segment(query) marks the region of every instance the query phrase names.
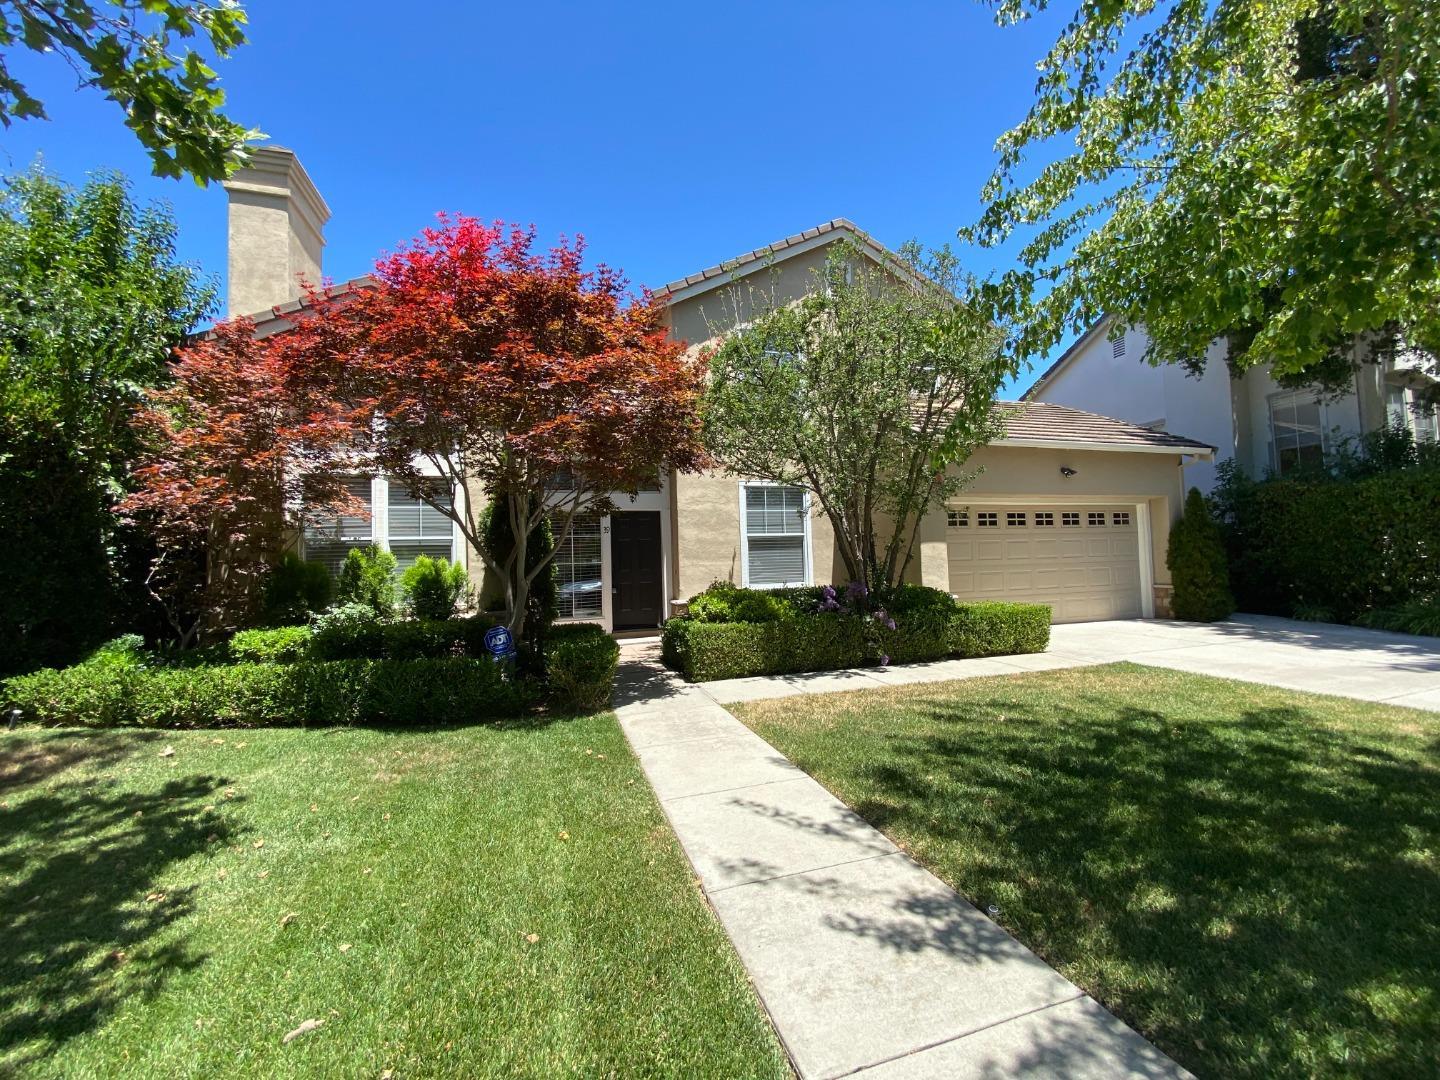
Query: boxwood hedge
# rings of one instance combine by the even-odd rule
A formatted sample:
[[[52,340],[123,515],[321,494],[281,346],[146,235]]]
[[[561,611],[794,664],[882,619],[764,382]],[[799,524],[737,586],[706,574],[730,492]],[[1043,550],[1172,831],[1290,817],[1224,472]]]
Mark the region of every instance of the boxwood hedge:
[[[437,659],[313,661],[290,663],[243,663],[145,669],[80,664],[63,670],[47,669],[7,680],[4,695],[10,707],[19,707],[25,720],[43,724],[106,727],[121,725],[163,728],[287,726],[430,726],[511,717],[521,714],[535,698],[534,686],[511,678],[493,661],[468,658]]]
[[[895,630],[865,624],[860,617],[842,612],[816,612],[810,595],[785,597],[780,614],[773,614],[774,605],[742,605],[733,588],[726,590],[728,611],[766,611],[765,621],[707,621],[706,617],[684,616],[667,621],[661,638],[664,663],[695,681],[847,668],[876,663],[876,650],[888,655],[892,663],[920,662],[948,657],[977,657],[1044,651],[1049,641],[1050,609],[1044,605],[1005,603],[958,604],[944,591],[904,585],[888,598],[886,610],[895,619]],[[713,616],[716,604],[701,604],[702,615]]]

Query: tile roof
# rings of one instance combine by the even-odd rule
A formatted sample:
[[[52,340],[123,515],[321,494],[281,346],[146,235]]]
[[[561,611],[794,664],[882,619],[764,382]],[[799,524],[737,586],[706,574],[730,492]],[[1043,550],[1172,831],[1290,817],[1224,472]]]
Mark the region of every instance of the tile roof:
[[[1019,402],[997,402],[994,407],[1005,414],[1006,436],[998,443],[1054,443],[1064,445],[1094,444],[1099,448],[1172,451],[1180,453],[1212,453],[1216,448],[1205,443],[1168,432],[1155,430],[1106,416],[1045,402],[1023,401]]]
[[[897,257],[849,220],[843,217],[834,219],[761,248],[756,249],[666,284],[652,290],[657,297],[662,297],[723,276],[728,276],[749,265],[776,256],[789,249],[834,231],[849,231],[861,245],[870,249],[879,262],[890,264]]]

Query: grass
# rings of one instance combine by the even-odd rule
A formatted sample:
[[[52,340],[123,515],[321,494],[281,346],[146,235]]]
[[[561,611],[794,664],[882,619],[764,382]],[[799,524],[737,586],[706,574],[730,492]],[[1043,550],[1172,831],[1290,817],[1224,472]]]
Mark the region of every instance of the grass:
[[[1191,1070],[1212,1077],[1440,1076],[1440,715],[1123,664],[1111,666],[753,703],[736,708],[748,724],[938,875],[979,905],[996,904],[1009,931]]]
[[[537,726],[413,732],[276,730],[149,733],[22,730],[0,738],[0,1073],[83,1077],[232,1076],[787,1076],[786,1060],[727,940],[706,904],[611,714]],[[324,1025],[285,1044],[282,1037],[309,1019]]]

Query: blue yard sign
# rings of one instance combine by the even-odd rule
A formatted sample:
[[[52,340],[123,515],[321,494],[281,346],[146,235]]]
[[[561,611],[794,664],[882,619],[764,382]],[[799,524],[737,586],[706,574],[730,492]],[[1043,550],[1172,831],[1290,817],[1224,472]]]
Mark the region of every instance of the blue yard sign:
[[[498,661],[515,656],[515,647],[513,637],[506,626],[494,626],[484,634],[484,643],[492,658]]]

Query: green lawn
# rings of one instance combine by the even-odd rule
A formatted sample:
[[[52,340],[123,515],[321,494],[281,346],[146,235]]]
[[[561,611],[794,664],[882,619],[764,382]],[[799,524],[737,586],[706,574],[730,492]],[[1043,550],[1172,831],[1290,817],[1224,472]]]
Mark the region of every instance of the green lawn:
[[[977,905],[999,904],[1001,922],[1028,945],[1182,1063],[1204,1077],[1440,1076],[1440,715],[1129,665],[750,703],[736,709],[748,724]]]
[[[395,733],[361,730],[270,730],[150,733],[21,730],[0,739],[0,1073],[63,1077],[254,1076],[658,1076],[787,1076],[784,1056],[727,940],[708,908],[615,722],[609,714],[540,726]],[[324,1025],[285,1044],[283,1037],[309,1019]]]

